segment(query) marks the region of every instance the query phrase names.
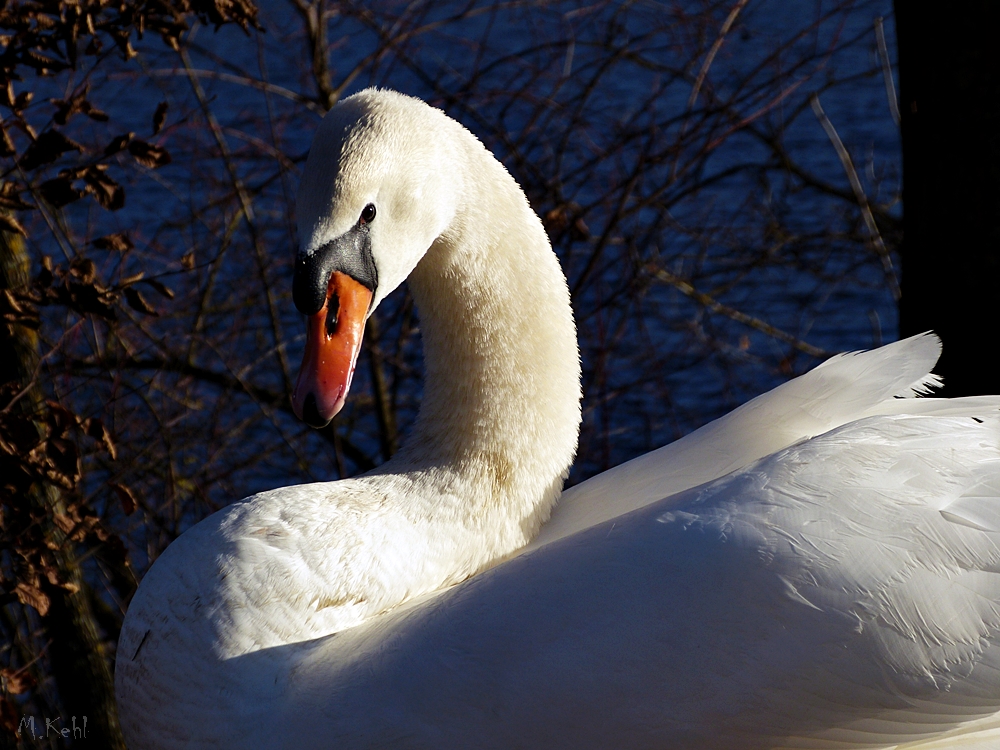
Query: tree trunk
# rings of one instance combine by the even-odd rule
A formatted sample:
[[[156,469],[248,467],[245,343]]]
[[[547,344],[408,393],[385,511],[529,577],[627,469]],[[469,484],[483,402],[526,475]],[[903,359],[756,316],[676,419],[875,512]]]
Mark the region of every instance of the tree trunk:
[[[62,722],[55,725],[60,728],[73,727],[72,716],[76,717],[76,727],[82,727],[83,717],[87,717],[87,746],[125,750],[117,717],[112,676],[105,648],[88,597],[88,589],[76,558],[76,551],[59,528],[49,522],[44,535],[58,548],[55,553],[61,579],[75,585],[75,593],[50,584],[45,590],[52,603],[42,620],[48,645],[47,654],[62,706]],[[25,387],[31,380],[39,361],[37,332],[25,326],[0,324],[0,383],[14,381]],[[30,264],[23,237],[0,231],[0,290],[19,288],[29,282]],[[35,503],[51,512],[64,510],[64,499],[56,486],[36,483],[21,501]],[[44,408],[44,399],[41,389],[36,382],[15,407],[38,415]]]
[[[997,51],[996,30],[1000,21],[1000,4],[990,0],[965,0],[944,10],[940,6],[895,0],[901,94],[904,182],[904,238],[902,246],[902,299],[900,309],[900,332],[903,337],[933,328],[944,342],[944,354],[936,371],[945,378],[944,396],[1000,393],[1000,372],[988,365],[999,316],[995,290],[1000,279],[1000,55]]]

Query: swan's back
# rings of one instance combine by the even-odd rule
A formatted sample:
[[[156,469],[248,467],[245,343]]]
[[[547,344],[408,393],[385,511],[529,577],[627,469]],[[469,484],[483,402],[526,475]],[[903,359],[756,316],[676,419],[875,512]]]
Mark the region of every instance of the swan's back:
[[[289,716],[303,710],[316,718],[307,732],[287,734],[291,746],[312,748],[312,736],[336,737],[344,746],[652,748],[743,750],[773,748],[993,748],[1000,729],[1000,437],[1000,399],[907,399],[937,382],[928,372],[941,348],[935,336],[922,336],[866,353],[837,357],[671,446],[645,456],[566,493],[568,517],[577,523],[587,515],[572,504],[583,497],[603,519],[559,535],[444,593],[337,636],[290,648],[281,658],[294,665],[285,677]],[[735,471],[693,487],[698,476],[743,461]]]
[[[289,690],[299,708],[307,701],[319,727],[337,738],[365,737],[357,746],[401,743],[407,747],[536,747],[684,749],[886,748],[976,726],[980,732],[949,740],[948,747],[993,748],[983,728],[996,727],[1000,701],[1000,413],[995,402],[952,400],[946,414],[894,414],[866,417],[786,448],[734,473],[531,550],[417,607],[303,649]]]
[[[941,353],[941,341],[934,335],[925,333],[869,351],[837,354],[809,372],[755,398],[726,415],[672,443],[620,465],[566,491],[558,508],[531,547],[541,546],[553,540],[724,475],[783,448],[866,416],[902,410],[923,413],[951,408],[952,400],[916,400],[908,398],[925,393],[941,381],[930,372]]]

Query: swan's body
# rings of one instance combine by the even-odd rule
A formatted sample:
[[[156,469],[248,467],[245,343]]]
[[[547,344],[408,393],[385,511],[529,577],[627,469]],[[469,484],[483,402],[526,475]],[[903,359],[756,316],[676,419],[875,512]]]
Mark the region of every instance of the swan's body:
[[[420,418],[406,448],[379,470],[353,480],[278,489],[226,508],[185,533],[157,560],[132,602],[118,647],[116,679],[123,726],[131,747],[446,748],[646,748],[664,750],[779,748],[999,747],[1000,731],[1000,399],[897,399],[925,388],[940,346],[933,337],[918,337],[873,352],[836,358],[679,441],[570,490],[544,527],[574,453],[579,419],[579,366],[567,288],[540,224],[516,184],[471,134],[436,110],[395,93],[367,91],[337,105],[318,133],[300,189],[302,268],[322,267],[325,247],[370,247],[370,264],[345,263],[378,301],[408,275],[422,317],[427,378]],[[347,386],[329,398],[297,390],[297,407],[326,419]],[[368,204],[379,207],[376,219],[361,222]]]

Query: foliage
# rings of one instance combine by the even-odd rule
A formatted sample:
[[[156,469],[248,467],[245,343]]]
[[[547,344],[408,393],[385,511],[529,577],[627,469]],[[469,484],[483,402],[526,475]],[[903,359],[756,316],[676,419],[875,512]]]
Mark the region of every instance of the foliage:
[[[175,50],[190,20],[256,26],[256,8],[245,1],[96,2],[7,2],[0,12],[3,52],[0,56],[0,107],[4,108],[0,154],[5,160],[0,191],[0,293],[0,355],[4,360],[0,382],[0,601],[6,612],[0,716],[3,731],[14,734],[23,711],[100,713],[95,722],[108,746],[122,746],[112,708],[110,676],[102,651],[93,611],[96,601],[81,574],[81,560],[91,556],[112,570],[125,571],[125,547],[117,534],[103,521],[83,486],[82,446],[95,447],[114,461],[117,449],[99,416],[82,417],[53,393],[40,366],[37,331],[42,325],[41,307],[59,309],[65,334],[85,320],[115,326],[123,303],[144,314],[156,313],[137,288],[142,281],[164,295],[167,287],[139,271],[126,278],[104,279],[88,251],[95,249],[128,252],[132,243],[124,232],[93,240],[90,247],[74,239],[61,209],[89,195],[102,210],[117,211],[124,207],[126,193],[115,173],[130,168],[156,169],[171,162],[166,148],[114,129],[115,120],[91,98],[91,77],[113,55],[126,62],[137,56],[132,40],[152,31]],[[48,253],[52,236],[20,218],[27,212],[39,212],[58,237],[65,261],[57,264]],[[124,483],[107,482],[126,514],[135,510],[135,497]],[[163,125],[165,106],[153,112],[153,137]],[[134,583],[130,575],[117,575],[123,597]],[[39,106],[36,95],[61,90],[63,94]],[[77,126],[81,116],[104,127],[99,130]],[[76,692],[85,694],[82,705],[68,705]],[[104,639],[114,639],[115,627],[104,630]],[[28,278],[29,266],[37,268],[33,279]]]

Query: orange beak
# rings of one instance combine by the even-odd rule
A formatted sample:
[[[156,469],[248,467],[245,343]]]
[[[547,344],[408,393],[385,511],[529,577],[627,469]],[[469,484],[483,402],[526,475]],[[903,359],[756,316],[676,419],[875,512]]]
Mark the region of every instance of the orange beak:
[[[306,348],[292,399],[293,410],[297,416],[311,426],[317,428],[325,426],[343,407],[348,393],[361,345],[366,317],[374,293],[346,274],[338,271],[331,274],[328,285],[326,302],[318,312],[308,317]]]

